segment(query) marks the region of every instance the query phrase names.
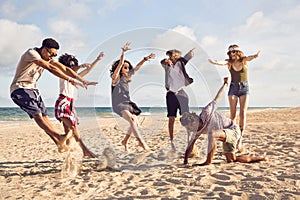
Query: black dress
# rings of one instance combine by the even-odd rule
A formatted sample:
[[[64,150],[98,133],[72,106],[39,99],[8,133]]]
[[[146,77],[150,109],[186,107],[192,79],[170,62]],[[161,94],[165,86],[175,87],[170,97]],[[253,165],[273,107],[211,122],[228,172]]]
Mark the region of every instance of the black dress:
[[[122,116],[122,113],[120,113],[124,110],[127,110],[133,114],[138,115],[142,112],[141,111],[139,107],[133,102],[130,99],[129,91],[129,87],[130,77],[131,77],[133,73],[132,72],[127,76],[125,75],[121,76],[120,80],[115,84],[117,85],[112,85],[112,107],[114,112],[121,116]]]

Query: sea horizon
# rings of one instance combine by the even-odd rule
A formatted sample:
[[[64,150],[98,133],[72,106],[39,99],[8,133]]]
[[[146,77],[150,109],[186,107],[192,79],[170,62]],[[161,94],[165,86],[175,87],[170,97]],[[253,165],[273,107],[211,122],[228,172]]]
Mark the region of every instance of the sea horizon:
[[[105,106],[101,106],[97,107],[76,107],[76,111],[79,118],[80,119],[86,119],[98,117],[112,117],[117,115],[113,112],[111,107]],[[0,123],[4,123],[20,121],[29,121],[31,120],[27,114],[22,110],[18,107],[0,107]],[[141,116],[167,115],[166,114],[168,109],[164,106],[158,107],[145,107],[140,107],[141,111],[142,110]],[[289,108],[291,107],[281,106],[273,107],[261,106],[255,107],[248,107],[248,110],[264,109],[277,108]],[[47,107],[48,114],[50,119],[52,120],[56,120],[54,116],[54,107]],[[203,107],[192,107],[194,106],[190,107],[190,112],[194,112],[199,113]],[[219,107],[218,110],[226,112],[229,111],[229,107]]]

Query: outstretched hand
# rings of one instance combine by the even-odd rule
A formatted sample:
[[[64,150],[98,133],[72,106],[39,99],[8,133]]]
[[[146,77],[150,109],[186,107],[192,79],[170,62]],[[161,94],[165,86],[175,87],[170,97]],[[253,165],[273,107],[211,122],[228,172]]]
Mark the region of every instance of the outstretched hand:
[[[126,42],[126,43],[122,49],[124,52],[130,50],[132,48],[129,47],[131,43],[130,42]]]
[[[93,85],[94,86],[98,84],[98,82],[94,82],[85,80],[86,81],[80,82],[76,80],[73,81],[75,82],[71,82],[77,89],[79,85],[81,87],[82,87],[86,89],[89,87],[87,86]]]
[[[80,82],[75,80],[76,79],[72,79],[70,82],[71,84],[77,88],[79,87],[83,87],[83,88],[87,89],[87,86],[84,84]]]
[[[94,86],[98,84],[98,82],[89,82],[89,81],[85,83],[86,86],[93,85]]]
[[[156,54],[152,53],[150,54],[146,57],[145,57],[147,60],[152,59],[156,58],[155,57],[155,55]]]
[[[188,52],[189,56],[193,57],[194,56],[194,52],[195,48],[193,48]]]
[[[212,64],[216,64],[216,62],[211,59],[208,59],[208,61]]]
[[[99,56],[98,54],[97,60],[101,60],[104,56],[105,55],[104,52],[100,52]]]
[[[261,52],[260,50],[256,53],[256,57],[258,57]]]

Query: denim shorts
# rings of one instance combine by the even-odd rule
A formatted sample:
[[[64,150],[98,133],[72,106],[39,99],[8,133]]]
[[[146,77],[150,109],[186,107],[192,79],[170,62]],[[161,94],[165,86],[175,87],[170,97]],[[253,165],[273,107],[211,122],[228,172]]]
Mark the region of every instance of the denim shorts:
[[[241,97],[239,96],[249,95],[249,85],[247,81],[243,82],[232,82],[230,83],[230,87],[228,92],[228,96],[234,96]]]
[[[30,118],[33,118],[33,116],[37,115],[41,112],[43,116],[47,116],[47,110],[41,97],[38,91],[34,90],[30,90],[21,88],[16,90],[11,93],[11,97],[14,102],[15,103],[23,110],[28,114]]]

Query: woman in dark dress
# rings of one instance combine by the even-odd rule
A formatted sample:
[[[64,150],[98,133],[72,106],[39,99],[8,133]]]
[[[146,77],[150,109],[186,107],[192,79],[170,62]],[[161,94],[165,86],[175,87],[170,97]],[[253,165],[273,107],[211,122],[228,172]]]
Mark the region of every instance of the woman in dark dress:
[[[130,50],[128,41],[122,49],[122,53],[120,59],[114,62],[111,69],[112,87],[112,105],[113,111],[130,123],[130,127],[126,135],[122,141],[122,146],[123,144],[127,152],[127,143],[132,134],[132,132],[137,139],[139,144],[145,151],[150,151],[149,146],[145,143],[138,130],[138,123],[137,116],[142,112],[135,103],[131,101],[129,91],[129,83],[131,80],[131,78],[140,68],[147,60],[154,58],[155,54],[151,53],[151,54],[145,57],[137,64],[134,69],[129,61],[125,60],[125,52]]]

